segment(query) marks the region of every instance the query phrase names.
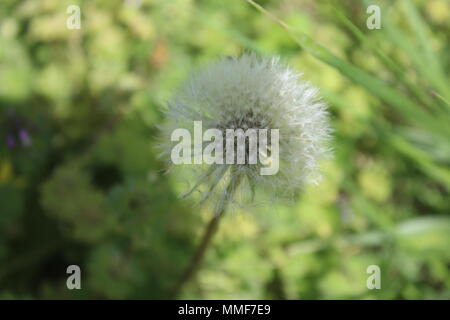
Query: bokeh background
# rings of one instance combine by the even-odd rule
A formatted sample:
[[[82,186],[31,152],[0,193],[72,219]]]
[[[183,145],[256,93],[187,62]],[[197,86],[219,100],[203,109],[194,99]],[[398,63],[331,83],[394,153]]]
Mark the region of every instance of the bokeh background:
[[[333,143],[335,158],[323,164],[325,179],[319,186],[306,188],[292,205],[278,204],[235,212],[225,217],[196,277],[183,288],[180,298],[219,299],[450,299],[450,122],[450,2],[446,0],[409,1],[311,0],[258,1],[262,5],[297,31],[289,33],[244,0],[88,0],[1,0],[0,13],[0,299],[145,299],[166,298],[187,264],[210,215],[210,208],[196,205],[196,198],[179,199],[185,187],[174,175],[164,173],[164,165],[155,147],[166,101],[191,71],[222,56],[251,51],[265,55],[278,55],[320,88],[329,104],[335,136]],[[73,263],[82,267],[81,291],[66,289],[66,268]],[[379,4],[382,14],[382,30],[369,30],[366,26],[368,4]],[[66,29],[67,7],[73,4],[81,7],[81,30]],[[381,267],[381,290],[369,290],[366,285],[368,265]],[[322,45],[326,52],[312,50],[316,44]]]

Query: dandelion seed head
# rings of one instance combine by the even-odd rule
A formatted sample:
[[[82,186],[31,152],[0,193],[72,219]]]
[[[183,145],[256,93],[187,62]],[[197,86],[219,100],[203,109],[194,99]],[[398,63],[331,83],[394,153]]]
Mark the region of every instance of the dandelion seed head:
[[[279,129],[279,170],[277,174],[264,176],[259,174],[259,165],[240,164],[230,165],[204,165],[200,166],[190,165],[198,182],[194,182],[194,188],[200,190],[200,186],[204,186],[203,197],[207,198],[224,193],[224,187],[233,175],[239,174],[242,178],[239,187],[240,194],[254,194],[255,189],[264,189],[276,197],[288,196],[310,183],[317,184],[321,178],[319,162],[331,154],[328,144],[330,137],[330,129],[326,104],[319,98],[319,90],[310,83],[301,79],[302,75],[280,62],[279,58],[263,58],[249,53],[236,58],[224,58],[192,74],[168,104],[167,116],[168,120],[162,127],[165,139],[162,147],[164,156],[169,156],[174,143],[167,143],[170,139],[170,133],[176,128],[185,128],[191,131],[193,137],[193,121],[203,121],[203,132],[209,128],[230,129]]]

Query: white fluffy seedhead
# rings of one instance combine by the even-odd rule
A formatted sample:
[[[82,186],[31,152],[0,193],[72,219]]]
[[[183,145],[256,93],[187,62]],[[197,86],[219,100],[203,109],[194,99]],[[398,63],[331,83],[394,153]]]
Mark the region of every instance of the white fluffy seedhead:
[[[201,190],[205,199],[215,195],[224,198],[227,192],[226,186],[238,176],[238,198],[252,200],[256,190],[264,189],[277,198],[281,196],[290,196],[307,183],[317,183],[320,179],[319,161],[330,154],[327,144],[330,134],[326,104],[319,99],[318,90],[308,82],[300,80],[301,75],[280,62],[278,58],[262,58],[252,54],[246,54],[236,58],[224,58],[193,74],[169,103],[167,114],[168,121],[163,127],[165,141],[162,145],[164,155],[169,157],[172,147],[177,143],[170,142],[170,136],[175,128],[185,128],[190,130],[193,137],[193,121],[202,121],[204,131],[210,128],[279,129],[279,172],[274,175],[260,175],[260,166],[247,164],[241,165],[186,165],[194,171],[194,180],[192,190]]]

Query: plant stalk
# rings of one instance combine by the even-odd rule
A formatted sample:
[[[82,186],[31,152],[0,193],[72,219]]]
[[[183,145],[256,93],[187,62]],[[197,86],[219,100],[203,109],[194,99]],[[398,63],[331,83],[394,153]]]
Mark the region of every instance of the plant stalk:
[[[217,231],[222,216],[225,215],[228,205],[230,202],[239,183],[239,176],[233,176],[233,169],[230,177],[232,177],[226,189],[225,194],[216,208],[213,216],[206,227],[202,237],[200,243],[190,261],[188,265],[174,289],[171,296],[173,298],[177,298],[181,292],[185,284],[188,283],[191,278],[193,278],[200,268],[201,264],[206,252],[210,245],[213,237]]]

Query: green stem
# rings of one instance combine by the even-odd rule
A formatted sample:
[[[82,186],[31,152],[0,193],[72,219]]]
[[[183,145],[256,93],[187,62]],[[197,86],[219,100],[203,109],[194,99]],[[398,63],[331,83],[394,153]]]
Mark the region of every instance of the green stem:
[[[213,217],[209,222],[201,239],[200,243],[191,259],[191,260],[174,289],[171,296],[174,298],[178,297],[182,290],[185,284],[187,284],[191,278],[193,278],[200,268],[201,264],[206,252],[210,245],[213,237],[217,231],[221,218],[226,212],[227,207],[231,200],[238,185],[240,180],[239,176],[233,176],[233,169],[230,175],[231,175],[231,179],[225,191],[224,195],[216,207]]]

